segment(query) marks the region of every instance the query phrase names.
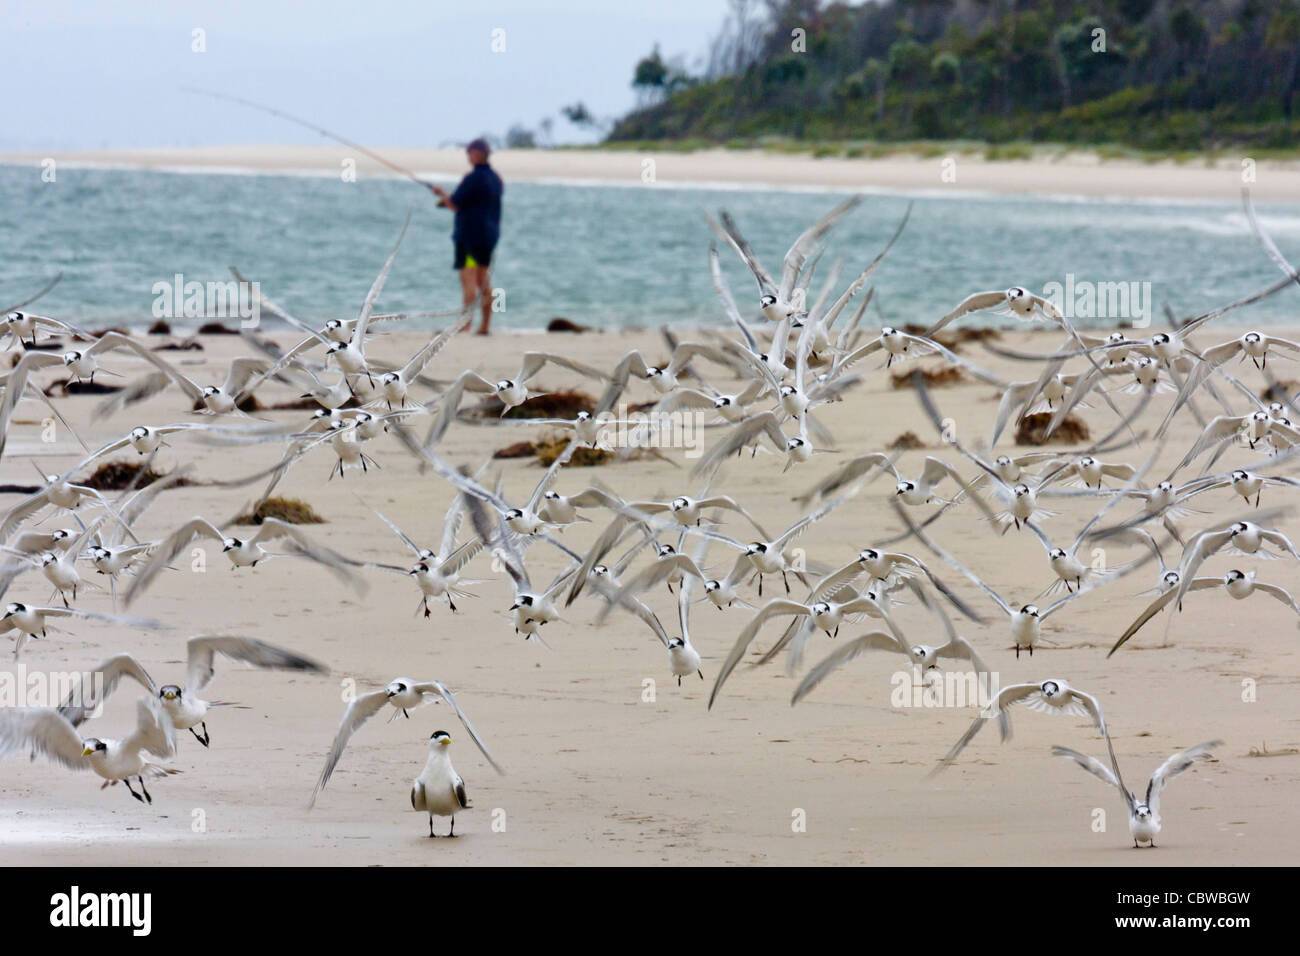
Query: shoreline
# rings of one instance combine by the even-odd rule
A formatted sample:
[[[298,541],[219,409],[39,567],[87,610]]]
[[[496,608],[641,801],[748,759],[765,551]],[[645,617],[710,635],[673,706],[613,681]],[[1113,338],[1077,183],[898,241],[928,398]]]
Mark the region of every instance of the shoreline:
[[[875,158],[824,157],[759,150],[712,150],[564,149],[496,150],[492,162],[508,180],[553,185],[626,186],[670,188],[844,192],[857,191],[958,197],[1028,195],[1050,199],[1135,200],[1238,202],[1243,179],[1240,161],[1216,159],[1202,164],[1105,158],[1086,152],[1018,159],[990,160],[958,150],[934,156],[901,153]],[[334,176],[350,158],[359,177],[401,178],[375,161],[341,146],[234,145],[205,147],[0,153],[0,165],[38,166],[48,158],[68,167],[143,170],[189,174]],[[454,179],[464,171],[464,157],[459,149],[377,148],[382,155],[430,179]],[[1258,202],[1300,201],[1300,164],[1279,160],[1262,160],[1255,165],[1252,192]]]

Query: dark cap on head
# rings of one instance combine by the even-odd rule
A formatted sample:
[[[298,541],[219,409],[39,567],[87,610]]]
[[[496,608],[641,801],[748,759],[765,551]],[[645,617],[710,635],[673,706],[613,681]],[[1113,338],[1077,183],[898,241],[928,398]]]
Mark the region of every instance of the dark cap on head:
[[[490,147],[487,141],[483,138],[479,137],[472,140],[465,145],[465,150],[477,150],[483,152],[485,155],[490,154]]]

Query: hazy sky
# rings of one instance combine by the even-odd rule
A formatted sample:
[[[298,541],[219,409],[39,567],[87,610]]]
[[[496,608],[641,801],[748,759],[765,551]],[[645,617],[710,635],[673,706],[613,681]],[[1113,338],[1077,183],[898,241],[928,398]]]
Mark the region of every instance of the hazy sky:
[[[0,9],[7,83],[0,95],[0,150],[146,147],[262,142],[311,143],[320,137],[273,118],[183,92],[185,85],[211,88],[269,103],[368,144],[414,146],[459,142],[481,132],[501,134],[516,121],[534,129],[544,116],[556,117],[556,138],[564,142],[590,139],[559,118],[559,107],[581,99],[599,116],[620,115],[635,103],[629,83],[635,62],[658,42],[666,56],[684,54],[693,67],[724,20],[727,0],[470,0],[458,4],[441,0],[112,0],[5,0]],[[493,30],[504,30],[505,53],[492,53]],[[192,51],[194,29],[203,29],[206,52]]]

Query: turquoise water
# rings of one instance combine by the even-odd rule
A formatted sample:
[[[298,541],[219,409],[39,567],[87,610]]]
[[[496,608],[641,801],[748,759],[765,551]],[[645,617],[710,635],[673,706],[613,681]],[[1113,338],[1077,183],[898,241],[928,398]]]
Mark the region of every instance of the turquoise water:
[[[181,272],[187,281],[225,281],[233,264],[283,306],[308,321],[355,314],[409,210],[415,215],[378,307],[380,311],[443,309],[459,304],[459,286],[451,268],[450,217],[426,192],[404,180],[371,179],[345,184],[336,176],[185,173],[59,167],[56,183],[41,183],[39,168],[1,167],[0,305],[23,298],[60,269],[64,280],[40,305],[40,311],[82,323],[141,323],[151,321],[155,284]],[[1040,292],[1048,282],[1150,282],[1157,312],[1166,301],[1180,315],[1193,314],[1263,287],[1282,277],[1256,244],[1237,202],[1191,203],[956,195],[918,195],[910,225],[875,276],[880,315],[895,324],[937,318],[971,292],[1020,284]],[[813,191],[507,183],[503,236],[492,278],[506,295],[496,323],[506,329],[539,329],[554,315],[605,328],[723,322],[708,275],[706,211],[729,208],[771,271],[795,235],[840,197]],[[820,270],[823,276],[837,255],[854,274],[873,257],[896,225],[909,196],[874,194],[836,231]],[[1260,205],[1260,217],[1286,256],[1300,264],[1299,202]],[[1295,323],[1300,317],[1300,286],[1237,313],[1229,321],[1239,324]],[[751,277],[726,249],[722,259],[738,299],[746,308],[757,298]]]

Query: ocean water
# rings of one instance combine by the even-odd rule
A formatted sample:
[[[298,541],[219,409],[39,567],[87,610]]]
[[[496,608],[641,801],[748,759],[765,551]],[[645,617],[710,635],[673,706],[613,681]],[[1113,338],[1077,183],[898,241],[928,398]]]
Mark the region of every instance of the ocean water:
[[[450,214],[436,207],[430,194],[405,180],[371,178],[348,184],[335,175],[144,171],[60,166],[54,183],[43,182],[37,167],[0,166],[0,306],[23,299],[59,270],[64,278],[37,310],[87,325],[140,325],[153,320],[159,281],[225,282],[233,265],[291,313],[310,321],[355,315],[409,211],[412,224],[377,307],[379,311],[446,309],[459,305],[459,285],[451,267]],[[971,292],[1020,285],[1041,293],[1051,283],[1078,290],[1092,283],[1126,283],[1139,298],[1146,290],[1158,324],[1165,304],[1184,317],[1230,301],[1282,278],[1250,233],[1239,203],[1081,199],[1063,183],[1061,197],[875,193],[834,232],[817,271],[820,280],[843,258],[842,285],[877,254],[912,199],[915,203],[909,226],[872,279],[877,293],[870,322],[925,322],[939,317]],[[710,282],[707,254],[712,237],[702,213],[729,209],[770,271],[777,272],[784,250],[803,228],[842,198],[826,190],[507,182],[503,234],[492,276],[503,307],[493,321],[504,330],[539,329],[555,316],[602,328],[716,324],[725,321]],[[1300,322],[1300,286],[1222,319],[1225,324],[1264,326]],[[1260,204],[1260,219],[1288,259],[1300,264],[1299,202]],[[750,274],[724,246],[723,266],[742,308],[756,307],[757,291]],[[1105,327],[1120,321],[1106,306],[1077,309],[1077,324]],[[172,319],[177,327],[205,320]]]

